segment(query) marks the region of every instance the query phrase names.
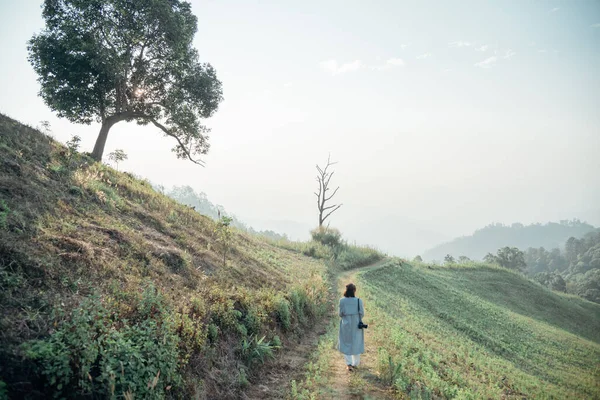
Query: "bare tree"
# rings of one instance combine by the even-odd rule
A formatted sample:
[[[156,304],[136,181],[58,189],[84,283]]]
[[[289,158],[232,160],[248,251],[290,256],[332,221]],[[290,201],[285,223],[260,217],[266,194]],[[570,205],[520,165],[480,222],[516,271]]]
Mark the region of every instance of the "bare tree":
[[[319,227],[322,227],[326,219],[334,212],[340,208],[343,204],[338,204],[328,205],[328,202],[332,199],[339,189],[339,186],[335,189],[331,195],[328,195],[330,181],[335,171],[329,172],[329,167],[330,167],[336,164],[336,162],[330,162],[330,155],[328,158],[325,168],[321,168],[317,164],[316,167],[318,174],[316,178],[319,184],[319,191],[314,193],[317,197],[317,204],[319,212]]]

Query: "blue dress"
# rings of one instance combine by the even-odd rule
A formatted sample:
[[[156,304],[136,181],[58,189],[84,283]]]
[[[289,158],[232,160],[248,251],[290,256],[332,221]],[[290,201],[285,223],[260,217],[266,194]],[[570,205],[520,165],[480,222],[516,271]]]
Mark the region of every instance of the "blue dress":
[[[364,353],[364,329],[358,329],[359,318],[364,317],[364,313],[363,301],[360,298],[360,311],[358,305],[359,299],[354,297],[345,297],[340,299],[339,304],[339,316],[341,317],[339,330],[338,347],[337,347],[340,352],[346,355],[358,355]]]

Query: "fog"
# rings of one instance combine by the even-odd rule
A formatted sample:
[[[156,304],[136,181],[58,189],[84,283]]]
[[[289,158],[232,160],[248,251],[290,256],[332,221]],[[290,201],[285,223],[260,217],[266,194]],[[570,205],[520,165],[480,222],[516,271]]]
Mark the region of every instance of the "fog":
[[[130,158],[119,167],[165,186],[189,185],[257,229],[272,229],[303,240],[317,223],[315,165],[325,163],[329,154],[337,163],[331,185],[340,189],[335,199],[344,205],[327,222],[341,230],[347,240],[374,246],[394,254],[411,256],[453,237],[465,235],[492,222],[527,224],[576,218],[600,226],[600,157],[600,22],[600,3],[596,2],[382,2],[267,2],[191,1],[200,26],[195,41],[201,60],[213,64],[223,85],[225,99],[216,115],[205,122],[212,130],[205,168],[174,158],[173,142],[153,128],[121,123],[111,129],[105,153],[122,148]],[[39,1],[1,2],[0,44],[4,52],[0,69],[0,112],[36,127],[42,119],[50,122],[53,136],[64,143],[75,134],[82,136],[82,150],[91,151],[100,126],[79,126],[57,118],[39,97],[35,73],[27,61],[26,41],[43,27]]]

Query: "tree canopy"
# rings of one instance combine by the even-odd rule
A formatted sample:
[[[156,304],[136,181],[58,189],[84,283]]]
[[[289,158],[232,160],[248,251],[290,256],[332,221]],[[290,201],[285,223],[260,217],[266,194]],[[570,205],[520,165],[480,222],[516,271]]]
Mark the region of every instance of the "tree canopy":
[[[197,29],[197,21],[188,2],[177,0],[44,0],[43,15],[46,25],[41,33],[33,36],[29,43],[29,60],[38,75],[41,86],[40,94],[48,106],[60,116],[77,123],[89,124],[95,121],[102,124],[92,155],[97,160],[101,160],[109,130],[115,124],[121,121],[134,121],[141,125],[152,124],[177,142],[173,150],[179,158],[186,158],[198,164],[202,163],[197,157],[209,151],[208,135],[209,129],[200,122],[213,115],[222,99],[222,86],[211,64],[200,63],[198,53],[191,44]]]
[[[484,257],[484,261],[490,263],[494,263],[509,269],[518,270],[523,270],[526,266],[524,255],[524,253],[515,247],[510,247],[506,246],[498,250],[496,255],[489,253]]]

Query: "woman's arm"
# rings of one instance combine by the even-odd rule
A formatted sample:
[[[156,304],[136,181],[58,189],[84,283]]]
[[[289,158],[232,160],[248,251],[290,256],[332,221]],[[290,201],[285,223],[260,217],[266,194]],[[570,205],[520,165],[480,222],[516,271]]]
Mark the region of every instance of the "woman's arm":
[[[343,317],[345,314],[343,312],[342,301],[340,300],[338,309],[338,313],[339,317]]]
[[[361,318],[364,316],[364,301],[361,299],[359,299],[359,314]]]

